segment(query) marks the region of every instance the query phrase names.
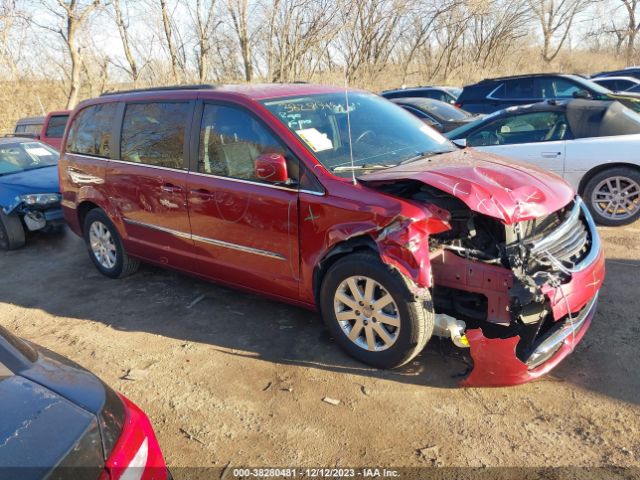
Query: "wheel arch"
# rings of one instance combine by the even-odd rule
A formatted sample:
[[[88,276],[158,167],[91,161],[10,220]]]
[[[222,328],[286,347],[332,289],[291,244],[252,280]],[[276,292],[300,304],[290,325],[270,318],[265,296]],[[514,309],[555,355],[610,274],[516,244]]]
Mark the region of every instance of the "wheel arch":
[[[80,228],[84,231],[84,224],[87,214],[92,210],[96,208],[102,208],[98,204],[90,200],[85,200],[80,203],[77,208],[77,217],[79,224]]]
[[[596,175],[609,169],[616,168],[630,168],[640,173],[640,166],[636,164],[624,162],[615,162],[613,163],[606,163],[595,167],[585,173],[581,179],[579,183],[578,190],[578,194],[582,196],[587,185],[591,180]]]
[[[329,250],[325,254],[317,264],[313,272],[313,293],[316,306],[320,310],[320,291],[323,279],[330,267],[342,258],[357,251],[370,251],[379,256],[379,252],[376,243],[372,237],[366,234],[347,239],[337,243]]]

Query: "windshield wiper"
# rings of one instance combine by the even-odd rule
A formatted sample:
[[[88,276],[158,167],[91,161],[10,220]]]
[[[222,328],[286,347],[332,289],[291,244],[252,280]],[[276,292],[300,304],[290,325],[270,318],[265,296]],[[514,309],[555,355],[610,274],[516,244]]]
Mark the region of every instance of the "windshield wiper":
[[[447,153],[451,153],[448,151],[431,151],[427,152],[421,152],[416,155],[405,160],[400,163],[400,165],[402,165],[416,161],[433,156]]]
[[[336,172],[358,170],[384,169],[396,166],[396,164],[363,164],[359,165],[347,165],[334,167],[331,172]]]

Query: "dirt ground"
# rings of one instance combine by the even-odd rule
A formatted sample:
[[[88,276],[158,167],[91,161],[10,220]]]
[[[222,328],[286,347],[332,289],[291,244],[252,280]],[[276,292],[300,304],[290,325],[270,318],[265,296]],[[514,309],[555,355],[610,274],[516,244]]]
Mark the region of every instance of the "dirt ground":
[[[135,276],[112,281],[100,275],[91,263],[80,239],[71,234],[37,237],[20,251],[0,253],[0,323],[19,335],[67,356],[89,369],[141,406],[151,419],[168,462],[177,478],[189,476],[179,467],[246,466],[364,467],[441,466],[568,466],[640,466],[640,357],[637,349],[640,336],[640,222],[626,228],[601,230],[607,254],[607,274],[595,322],[577,350],[548,377],[523,386],[493,389],[457,389],[455,376],[466,368],[449,344],[433,339],[419,358],[401,371],[376,371],[351,360],[330,340],[317,314],[146,265]],[[324,397],[340,400],[338,406],[324,402]]]

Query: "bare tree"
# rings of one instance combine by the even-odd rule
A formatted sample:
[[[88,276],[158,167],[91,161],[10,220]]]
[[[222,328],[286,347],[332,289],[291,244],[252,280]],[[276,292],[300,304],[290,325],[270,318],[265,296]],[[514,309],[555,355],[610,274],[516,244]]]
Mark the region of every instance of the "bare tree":
[[[626,49],[625,58],[628,65],[632,64],[634,58],[636,37],[640,31],[640,22],[638,8],[640,5],[640,0],[618,0],[620,1],[627,15],[627,19],[626,26],[623,30],[626,41]]]
[[[201,83],[205,83],[209,68],[210,55],[213,47],[212,43],[215,30],[220,24],[221,20],[215,21],[216,5],[216,0],[196,0],[195,6],[188,3],[187,6],[189,13],[193,22],[196,45],[195,50],[198,73],[198,78]]]
[[[240,48],[245,80],[250,82],[253,77],[252,37],[249,24],[249,7],[248,0],[227,0],[227,9],[231,18],[232,25],[238,40]]]
[[[132,42],[129,32],[129,25],[130,23],[126,14],[123,10],[123,6],[121,0],[111,0],[111,6],[113,10],[114,18],[120,37],[127,66],[128,67],[123,67],[132,79],[134,86],[137,84],[140,74],[140,68],[137,60],[133,53]]]
[[[38,25],[56,33],[63,39],[68,54],[70,63],[69,86],[66,108],[71,109],[77,104],[81,86],[82,61],[81,50],[78,40],[78,35],[91,16],[101,5],[101,0],[41,0],[41,5],[58,19],[58,26]]]
[[[571,31],[577,15],[584,11],[593,0],[527,0],[527,3],[539,25],[542,36],[542,41],[541,56],[546,63],[552,62],[561,50]]]

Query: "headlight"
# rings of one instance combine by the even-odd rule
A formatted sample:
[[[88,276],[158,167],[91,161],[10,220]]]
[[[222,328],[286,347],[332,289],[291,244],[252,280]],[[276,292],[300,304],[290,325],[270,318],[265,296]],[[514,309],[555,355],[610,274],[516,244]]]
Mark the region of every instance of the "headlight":
[[[51,193],[44,193],[42,194],[31,194],[23,195],[18,197],[20,201],[28,205],[46,205],[60,202],[61,198],[61,194]]]

